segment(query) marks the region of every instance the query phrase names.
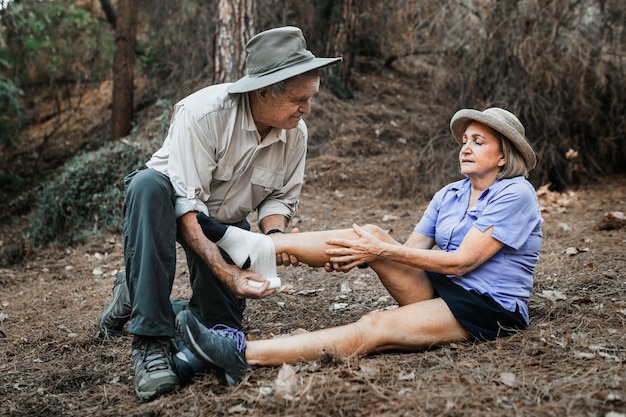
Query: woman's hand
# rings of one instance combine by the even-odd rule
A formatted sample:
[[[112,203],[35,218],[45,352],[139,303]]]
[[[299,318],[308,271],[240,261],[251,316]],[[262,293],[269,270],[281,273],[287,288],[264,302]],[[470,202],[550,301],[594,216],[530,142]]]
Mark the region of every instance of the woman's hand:
[[[356,224],[353,224],[353,231],[357,234],[358,238],[354,240],[344,239],[329,239],[327,243],[334,246],[339,246],[336,248],[327,249],[325,253],[330,256],[330,262],[325,265],[325,269],[328,271],[336,270],[346,272],[359,265],[373,262],[380,258],[384,249],[387,244]]]

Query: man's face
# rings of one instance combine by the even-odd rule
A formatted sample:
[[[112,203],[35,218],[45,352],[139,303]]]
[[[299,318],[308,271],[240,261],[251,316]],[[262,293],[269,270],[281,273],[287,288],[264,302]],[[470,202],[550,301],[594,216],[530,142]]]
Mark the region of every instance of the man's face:
[[[320,81],[319,76],[307,74],[295,77],[287,85],[285,91],[277,97],[273,96],[269,88],[262,89],[258,93],[263,95],[264,103],[261,111],[259,115],[255,115],[255,122],[269,126],[288,130],[296,127],[303,116],[309,114],[311,110],[311,98],[319,91]]]

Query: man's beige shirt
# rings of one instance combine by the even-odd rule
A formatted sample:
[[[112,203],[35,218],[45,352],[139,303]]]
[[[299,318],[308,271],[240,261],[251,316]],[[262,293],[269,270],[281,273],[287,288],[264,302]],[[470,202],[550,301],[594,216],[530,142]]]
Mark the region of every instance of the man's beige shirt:
[[[252,211],[258,210],[258,221],[269,215],[280,214],[291,219],[296,212],[303,181],[306,155],[307,131],[305,123],[301,120],[297,128],[286,130],[274,128],[262,142],[251,113],[247,94],[227,94],[226,89],[229,84],[220,84],[202,89],[175,104],[168,134],[162,146],[147,163],[148,167],[168,175],[176,193],[175,209],[177,217],[191,211],[200,211],[223,223],[235,223],[241,221]]]

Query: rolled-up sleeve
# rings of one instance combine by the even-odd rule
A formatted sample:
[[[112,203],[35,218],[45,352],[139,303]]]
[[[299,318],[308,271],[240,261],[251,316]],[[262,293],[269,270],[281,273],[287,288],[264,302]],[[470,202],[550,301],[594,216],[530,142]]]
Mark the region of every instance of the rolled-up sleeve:
[[[171,182],[176,194],[175,212],[178,218],[189,211],[198,211],[208,214],[208,210],[205,202],[210,198],[212,176],[217,164],[215,160],[215,151],[210,145],[211,132],[204,131],[190,112],[183,106],[178,106],[175,111],[168,136],[170,141],[169,148],[168,170]]]

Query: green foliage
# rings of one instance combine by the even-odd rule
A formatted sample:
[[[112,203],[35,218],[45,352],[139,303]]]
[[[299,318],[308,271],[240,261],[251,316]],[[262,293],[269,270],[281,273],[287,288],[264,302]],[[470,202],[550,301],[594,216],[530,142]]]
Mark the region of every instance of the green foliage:
[[[158,58],[158,54],[153,44],[137,42],[135,49],[135,55],[140,66],[151,76],[157,76],[160,71],[160,67]]]
[[[76,79],[105,78],[109,73],[114,51],[113,33],[96,16],[68,1],[54,0],[42,2],[13,2],[4,12],[9,14],[3,19],[9,23],[7,27],[11,41],[2,55],[8,58],[14,66],[14,72],[26,82],[30,81],[27,77],[37,76],[46,79]]]
[[[58,176],[45,185],[41,191],[35,210],[36,215],[31,221],[28,233],[31,245],[38,246],[53,241],[62,244],[80,243],[90,236],[97,236],[101,232],[120,232],[123,224],[122,208],[123,204],[123,177],[134,170],[142,167],[147,155],[139,146],[117,142],[105,146],[96,151],[77,156],[65,165]]]

